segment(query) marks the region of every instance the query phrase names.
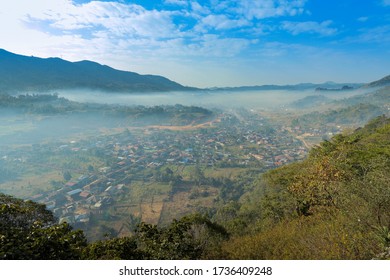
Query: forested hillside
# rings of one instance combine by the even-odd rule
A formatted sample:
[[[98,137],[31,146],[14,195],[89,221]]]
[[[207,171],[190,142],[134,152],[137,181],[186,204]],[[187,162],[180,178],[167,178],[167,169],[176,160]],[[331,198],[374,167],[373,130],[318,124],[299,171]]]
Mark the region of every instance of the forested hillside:
[[[0,259],[7,259],[364,259],[389,259],[390,234],[390,120],[383,116],[370,121],[365,127],[360,128],[349,134],[338,135],[312,149],[307,159],[272,170],[257,178],[244,182],[245,186],[233,183],[229,184],[232,192],[237,188],[244,189],[239,198],[220,197],[217,210],[207,216],[195,214],[175,221],[164,227],[142,223],[138,225],[132,236],[103,240],[91,243],[87,242],[82,231],[75,231],[66,224],[57,224],[52,214],[39,204],[28,202],[2,195],[0,213]]]
[[[388,258],[385,252],[390,245],[390,141],[390,120],[384,117],[379,117],[349,135],[337,135],[329,141],[322,142],[318,147],[313,148],[306,160],[288,165],[271,171],[264,175],[256,190],[258,194],[256,199],[251,196],[252,210],[244,209],[250,202],[242,202],[241,215],[255,214],[256,218],[251,221],[252,231],[244,237],[240,236],[234,238],[224,245],[225,255],[236,259],[357,259]],[[258,201],[253,206],[253,199]]]

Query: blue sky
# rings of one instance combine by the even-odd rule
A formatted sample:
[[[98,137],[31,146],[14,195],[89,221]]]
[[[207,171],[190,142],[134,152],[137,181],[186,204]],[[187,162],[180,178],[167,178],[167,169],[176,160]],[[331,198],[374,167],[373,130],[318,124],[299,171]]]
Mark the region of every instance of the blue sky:
[[[390,74],[390,0],[219,0],[116,0],[95,1],[85,0],[3,0],[0,9],[0,47],[15,53],[45,57],[61,57],[70,61],[91,60],[120,69],[146,74],[162,75],[185,85],[201,87],[276,84],[291,84],[303,82],[369,82]]]

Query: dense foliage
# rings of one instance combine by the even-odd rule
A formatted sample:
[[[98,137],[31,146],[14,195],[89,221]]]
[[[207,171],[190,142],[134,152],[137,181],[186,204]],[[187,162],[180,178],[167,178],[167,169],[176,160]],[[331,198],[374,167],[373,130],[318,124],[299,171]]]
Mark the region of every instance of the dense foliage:
[[[69,224],[65,223],[58,224],[50,211],[46,210],[46,206],[30,201],[25,201],[1,194],[0,199],[0,259],[126,259],[189,259],[212,258],[218,256],[221,241],[227,239],[228,234],[224,228],[212,222],[207,218],[197,214],[184,217],[179,220],[174,220],[169,226],[162,228],[148,224],[142,223],[138,225],[134,236],[108,239],[87,244],[86,238],[81,230],[73,230]]]
[[[51,212],[46,209],[45,205],[41,205],[30,201],[25,201],[1,194],[0,195],[0,259],[81,259],[81,250],[86,244],[86,239],[81,231],[74,231],[67,223],[57,224]]]

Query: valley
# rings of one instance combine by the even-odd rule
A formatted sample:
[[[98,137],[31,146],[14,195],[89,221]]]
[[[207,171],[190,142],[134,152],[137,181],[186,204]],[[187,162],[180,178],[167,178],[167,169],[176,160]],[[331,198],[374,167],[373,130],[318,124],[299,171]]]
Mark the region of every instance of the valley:
[[[111,237],[126,236],[141,221],[162,225],[169,223],[172,219],[181,217],[189,213],[202,212],[206,213],[215,211],[215,202],[220,196],[221,188],[230,188],[222,184],[224,180],[234,178],[251,170],[260,173],[272,168],[304,158],[307,152],[302,142],[294,138],[287,129],[274,124],[260,113],[239,109],[226,112],[218,111],[210,121],[180,126],[156,125],[99,129],[95,135],[91,132],[80,138],[71,134],[53,141],[31,144],[6,146],[1,149],[1,164],[4,171],[0,186],[1,192],[45,204],[61,222],[65,221],[85,231],[92,240],[101,239],[108,232]]]
[[[389,87],[358,92],[343,98],[303,98],[270,107],[252,106],[208,106],[203,107],[191,105],[124,105],[100,103],[76,102],[54,94],[2,95],[2,140],[0,148],[0,192],[9,195],[44,205],[60,224],[66,223],[83,232],[90,243],[105,240],[119,240],[137,235],[140,225],[146,224],[163,228],[171,226],[173,221],[184,219],[190,215],[202,215],[223,226],[234,236],[263,232],[258,227],[269,221],[262,213],[268,192],[274,192],[264,182],[263,177],[283,169],[307,161],[307,157],[323,143],[343,134],[348,135],[371,119],[381,115],[388,115],[389,105],[387,99]],[[370,102],[359,103],[369,97]],[[268,203],[275,203],[273,197]]]

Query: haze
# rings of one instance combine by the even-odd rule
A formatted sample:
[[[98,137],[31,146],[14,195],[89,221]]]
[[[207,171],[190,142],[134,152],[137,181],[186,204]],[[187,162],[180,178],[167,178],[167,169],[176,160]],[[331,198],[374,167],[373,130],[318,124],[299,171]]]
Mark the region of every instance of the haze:
[[[58,95],[73,101],[107,104],[118,104],[130,106],[135,105],[153,106],[162,105],[171,105],[180,104],[188,106],[199,106],[207,108],[235,108],[244,107],[248,109],[275,110],[292,102],[307,96],[323,94],[310,90],[297,91],[289,90],[270,90],[248,91],[214,91],[178,92],[171,92],[140,94],[132,93],[126,94],[110,93],[98,91],[79,89],[80,90],[57,91]],[[345,92],[327,92],[326,96],[333,99],[340,99],[364,93],[364,89]]]
[[[281,112],[292,109],[288,106],[293,102],[308,96],[323,94],[313,90],[297,91],[280,90],[260,91],[219,91],[173,92],[141,94],[110,93],[83,89],[78,90],[56,91],[59,97],[63,97],[72,101],[84,103],[106,104],[124,106],[147,106],[174,105],[179,104],[187,106],[197,106],[214,110],[228,110],[244,108],[256,112],[260,111]],[[75,139],[98,134],[104,129],[112,129],[123,128],[130,125],[125,119],[88,112],[84,113],[61,114],[43,117],[25,115],[13,110],[3,110],[0,115],[1,127],[1,145],[21,145],[35,143]],[[364,89],[344,92],[326,92],[326,97],[333,99],[340,99],[364,93]],[[142,126],[143,121],[147,126],[151,124],[150,120],[144,119],[138,121],[137,126]]]

